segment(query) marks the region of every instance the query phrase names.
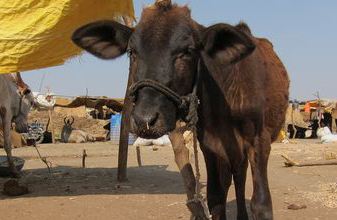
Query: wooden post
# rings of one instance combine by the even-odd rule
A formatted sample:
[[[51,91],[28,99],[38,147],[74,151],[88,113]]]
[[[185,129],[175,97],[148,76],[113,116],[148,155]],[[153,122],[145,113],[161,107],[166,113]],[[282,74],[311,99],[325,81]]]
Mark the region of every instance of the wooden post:
[[[54,127],[52,117],[52,112],[50,111],[53,111],[49,109],[48,111],[49,115],[50,130],[52,135],[52,143],[54,144],[56,143],[55,140]]]
[[[126,169],[127,169],[128,147],[129,128],[130,126],[130,116],[132,108],[132,103],[129,96],[129,91],[128,89],[131,85],[133,81],[134,75],[130,70],[129,74],[127,88],[125,94],[123,106],[123,112],[121,120],[120,138],[119,143],[118,164],[117,176],[117,180],[121,182],[126,181],[127,181]]]
[[[322,114],[321,113],[323,108],[321,106],[321,101],[320,96],[318,91],[316,94],[316,95],[318,102],[318,107],[316,107],[316,111],[318,112],[318,121],[319,119],[318,123],[320,129],[321,127],[321,118]]]
[[[86,150],[84,149],[83,148],[82,161],[82,167],[85,168],[86,167],[85,162],[85,160],[87,156]]]
[[[138,166],[141,167],[142,167],[141,157],[140,148],[138,145],[136,148],[137,158]]]

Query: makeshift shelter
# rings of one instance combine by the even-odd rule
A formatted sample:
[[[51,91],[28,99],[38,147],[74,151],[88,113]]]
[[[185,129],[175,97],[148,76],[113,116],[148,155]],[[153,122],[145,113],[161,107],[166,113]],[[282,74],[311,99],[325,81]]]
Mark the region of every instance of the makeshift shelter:
[[[6,73],[31,70],[54,66],[62,64],[68,59],[82,53],[81,49],[71,42],[71,34],[79,27],[90,22],[103,19],[119,19],[123,18],[127,21],[134,19],[134,13],[132,0],[65,0],[38,0],[6,0],[0,2],[0,25],[1,29],[0,34],[0,73]]]
[[[311,113],[310,118],[312,118],[312,113],[321,113],[327,112],[331,114],[332,122],[331,127],[333,131],[336,131],[336,127],[337,127],[336,123],[337,117],[337,100],[331,99],[321,99],[317,100],[311,100],[306,102],[310,107],[310,111]],[[321,115],[319,115],[319,120],[321,119]]]
[[[99,97],[81,96],[74,99],[56,98],[56,102],[54,106],[56,110],[58,107],[67,108],[77,108],[83,106],[86,108],[93,109],[97,112],[97,117],[95,118],[99,118],[103,119],[108,116],[106,115],[113,114],[117,112],[122,112],[123,108],[123,99],[116,99],[104,97],[105,96]],[[110,112],[109,114],[105,113]]]
[[[308,128],[309,124],[308,122],[305,122],[302,115],[298,109],[293,109],[292,104],[289,104],[287,109],[285,123],[287,127],[289,124],[293,124],[292,125],[304,128]]]
[[[325,111],[331,112],[332,109],[336,108],[337,100],[329,99],[322,99],[318,100],[310,100],[306,102],[310,107],[311,110],[317,110],[319,108],[323,109]]]

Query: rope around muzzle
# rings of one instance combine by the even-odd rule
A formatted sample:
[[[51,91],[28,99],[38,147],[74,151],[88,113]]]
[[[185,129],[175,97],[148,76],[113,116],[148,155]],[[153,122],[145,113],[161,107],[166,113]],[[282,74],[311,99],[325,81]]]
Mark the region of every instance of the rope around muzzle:
[[[193,134],[193,142],[195,165],[195,176],[196,182],[194,198],[187,201],[187,204],[194,203],[198,205],[199,201],[203,209],[206,219],[211,220],[212,218],[209,211],[207,204],[205,202],[201,193],[200,173],[198,156],[197,141],[197,131],[196,127],[198,120],[198,114],[197,109],[200,102],[196,94],[198,77],[193,87],[192,93],[185,96],[180,96],[175,92],[166,86],[156,81],[149,79],[142,80],[135,83],[130,86],[129,90],[131,99],[134,104],[137,101],[138,93],[141,88],[148,87],[152,88],[166,96],[169,99],[175,104],[177,108],[179,113],[182,113],[183,117],[181,119],[186,122],[186,126],[181,128],[180,127],[181,131],[191,130]]]
[[[144,79],[146,80],[141,80],[131,85],[129,89],[131,100],[134,104],[136,102],[138,98],[138,94],[139,90],[145,87],[149,87],[154,89],[164,95],[174,103],[178,110],[179,111],[183,113],[189,113],[189,108],[191,107],[191,103],[195,103],[198,99],[196,95],[197,94],[191,93],[185,96],[180,96],[175,92],[169,88],[162,84],[156,81],[149,79]],[[191,119],[196,116],[197,118],[197,115],[193,116],[186,116],[186,119],[183,119],[184,121],[186,120],[188,123],[189,119]]]

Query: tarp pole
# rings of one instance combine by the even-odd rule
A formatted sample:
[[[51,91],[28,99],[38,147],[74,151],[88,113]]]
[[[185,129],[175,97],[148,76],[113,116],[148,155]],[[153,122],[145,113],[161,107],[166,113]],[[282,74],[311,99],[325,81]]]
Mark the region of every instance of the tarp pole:
[[[55,138],[54,125],[52,115],[52,110],[49,109],[48,112],[49,118],[49,122],[50,126],[49,124],[50,128],[49,126],[51,132],[52,138],[52,143],[55,144],[56,144]]]
[[[127,88],[125,94],[123,108],[121,122],[120,136],[119,143],[118,163],[117,178],[119,182],[127,181],[127,169],[128,149],[128,144],[130,121],[130,117],[132,108],[132,104],[130,99],[129,92],[128,88],[130,87],[133,81],[133,76],[130,72],[129,74]]]

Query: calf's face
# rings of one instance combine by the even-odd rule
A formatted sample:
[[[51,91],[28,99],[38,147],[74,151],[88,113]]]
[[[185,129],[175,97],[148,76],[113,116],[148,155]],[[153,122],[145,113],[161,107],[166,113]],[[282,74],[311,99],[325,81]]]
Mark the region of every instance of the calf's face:
[[[244,33],[229,25],[221,24],[206,28],[199,25],[190,18],[190,10],[186,7],[173,6],[166,9],[153,7],[144,9],[140,20],[136,27],[132,29],[113,21],[100,21],[83,26],[75,32],[72,39],[76,44],[94,55],[104,59],[113,59],[127,52],[130,59],[130,70],[136,82],[145,79],[150,79],[158,82],[182,96],[191,93],[195,82],[199,64],[204,55],[221,63],[231,64],[251,52],[252,42]],[[142,87],[137,93],[131,115],[131,129],[139,136],[146,138],[157,138],[174,129],[176,122],[180,116],[176,106],[168,97],[151,87]]]

